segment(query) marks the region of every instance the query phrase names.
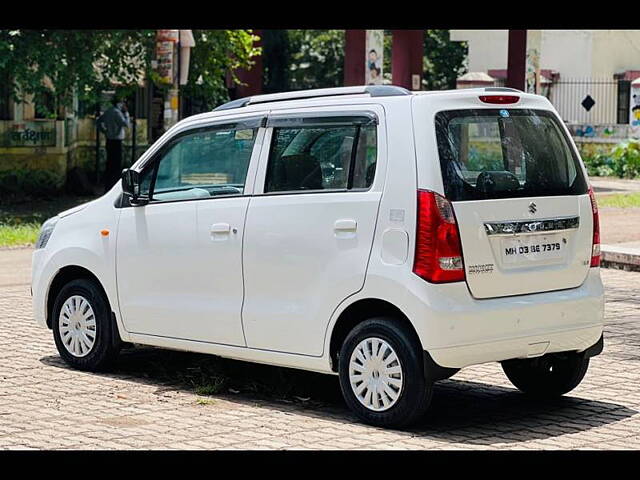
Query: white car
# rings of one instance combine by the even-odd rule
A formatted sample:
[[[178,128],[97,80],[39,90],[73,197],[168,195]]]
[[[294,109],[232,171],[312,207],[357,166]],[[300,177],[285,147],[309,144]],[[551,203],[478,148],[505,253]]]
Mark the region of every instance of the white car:
[[[402,426],[417,420],[429,406],[434,382],[449,377],[465,366],[500,361],[507,376],[519,390],[534,396],[562,395],[579,385],[592,357],[602,352],[604,304],[600,270],[598,210],[584,167],[566,127],[546,98],[502,87],[414,93],[395,86],[360,86],[263,95],[231,101],[212,112],[189,117],[171,128],[123,175],[123,180],[99,199],[60,214],[44,223],[33,257],[33,308],[39,326],[51,328],[62,359],[78,369],[105,369],[124,342],[213,354],[225,357],[338,375],[346,403],[364,422],[384,426]]]

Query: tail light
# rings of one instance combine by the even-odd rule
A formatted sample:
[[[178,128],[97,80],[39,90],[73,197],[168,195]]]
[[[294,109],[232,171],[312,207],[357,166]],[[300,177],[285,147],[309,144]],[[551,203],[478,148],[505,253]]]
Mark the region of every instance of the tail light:
[[[596,200],[594,192],[592,187],[589,187],[589,195],[591,203],[593,219],[593,232],[592,253],[590,267],[599,267],[601,259],[600,254],[600,239],[599,218],[599,214]]]
[[[478,97],[483,103],[500,104],[508,104],[517,103],[520,97],[513,95],[484,95]]]
[[[447,199],[433,192],[418,189],[417,204],[417,221],[415,254],[413,272],[425,280],[432,283],[442,283],[463,281],[465,277],[460,236],[452,205]]]

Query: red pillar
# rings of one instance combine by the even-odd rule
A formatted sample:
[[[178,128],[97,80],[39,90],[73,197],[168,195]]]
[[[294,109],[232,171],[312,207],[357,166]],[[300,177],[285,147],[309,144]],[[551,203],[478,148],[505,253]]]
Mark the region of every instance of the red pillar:
[[[365,66],[366,58],[365,54],[366,42],[366,30],[345,30],[345,46],[344,69],[344,86],[356,86],[365,84]]]
[[[412,75],[418,75],[422,80],[423,66],[424,30],[393,30],[392,53],[392,84],[413,90]]]
[[[526,48],[527,30],[509,30],[508,43],[508,53],[507,74],[506,87],[515,88],[521,90],[525,90],[526,55]]]
[[[263,63],[262,54],[251,58],[254,64],[249,70],[242,69],[238,70],[237,74],[241,82],[247,84],[246,86],[238,85],[236,89],[236,94],[237,98],[261,94],[262,93],[263,79]],[[253,43],[257,47],[262,46],[262,30],[253,30],[253,34],[261,38]]]

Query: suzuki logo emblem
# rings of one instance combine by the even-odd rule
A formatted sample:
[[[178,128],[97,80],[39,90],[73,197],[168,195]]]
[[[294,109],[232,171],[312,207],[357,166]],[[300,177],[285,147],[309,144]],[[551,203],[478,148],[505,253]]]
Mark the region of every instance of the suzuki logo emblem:
[[[531,202],[528,207],[528,209],[531,214],[535,214],[537,211],[537,205],[533,202]]]

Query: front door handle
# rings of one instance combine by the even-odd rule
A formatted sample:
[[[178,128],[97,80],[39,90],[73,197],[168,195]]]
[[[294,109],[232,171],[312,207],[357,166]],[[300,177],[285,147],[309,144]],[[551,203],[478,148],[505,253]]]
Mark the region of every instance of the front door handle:
[[[231,228],[228,223],[216,223],[211,226],[210,232],[211,240],[214,241],[223,241],[228,239]]]
[[[216,223],[211,226],[211,233],[214,234],[218,234],[229,233],[230,231],[230,225],[227,223]]]

